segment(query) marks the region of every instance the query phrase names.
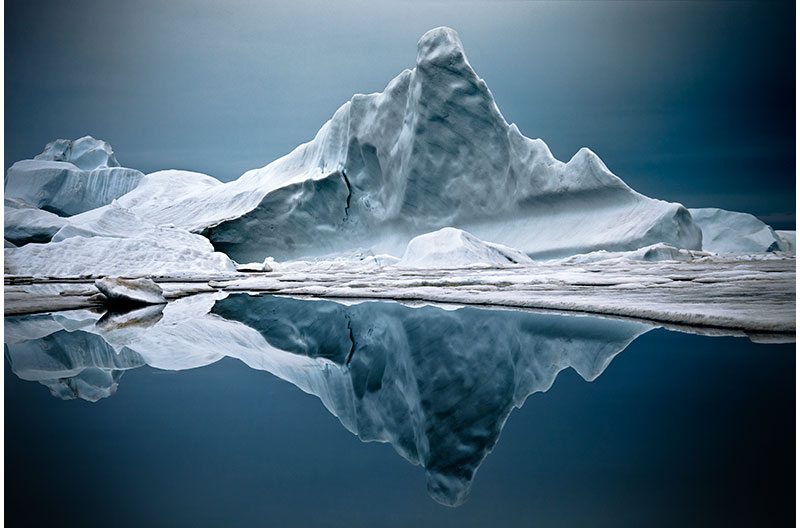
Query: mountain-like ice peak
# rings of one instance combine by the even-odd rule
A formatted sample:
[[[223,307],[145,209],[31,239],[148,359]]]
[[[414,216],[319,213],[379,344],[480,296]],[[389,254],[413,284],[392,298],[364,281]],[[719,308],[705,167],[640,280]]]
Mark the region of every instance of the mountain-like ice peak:
[[[355,249],[399,257],[413,237],[450,227],[467,231],[482,241],[519,249],[530,257],[546,259],[600,251],[626,252],[661,243],[680,249],[700,250],[704,238],[700,226],[684,206],[643,196],[626,185],[589,148],[582,148],[566,163],[556,160],[543,140],[528,138],[504,119],[488,87],[470,65],[457,32],[441,26],[426,32],[418,42],[416,63],[389,82],[383,92],[351,97],[319,130],[314,138],[278,160],[224,184],[209,176],[183,171],[163,171],[143,177],[141,173],[121,174],[109,145],[90,137],[52,142],[37,159],[18,162],[7,172],[6,194],[60,215],[71,215],[110,203],[115,198],[131,217],[206,236],[215,248],[238,262],[263,262],[268,256],[280,261],[350,252]]]

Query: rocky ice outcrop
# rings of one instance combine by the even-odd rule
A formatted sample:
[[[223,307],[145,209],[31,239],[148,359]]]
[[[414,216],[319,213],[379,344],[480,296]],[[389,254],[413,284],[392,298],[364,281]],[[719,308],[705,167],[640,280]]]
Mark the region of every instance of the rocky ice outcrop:
[[[484,240],[513,247],[536,257],[562,256],[596,250],[631,250],[659,242],[690,249],[700,249],[701,233],[684,207],[639,195],[609,171],[596,155],[584,147],[566,164],[555,159],[543,141],[528,138],[502,117],[486,84],[471,68],[457,34],[450,28],[437,28],[426,33],[419,42],[415,68],[397,75],[380,94],[356,95],[341,107],[310,142],[261,169],[250,171],[234,182],[223,184],[207,176],[184,174],[177,178],[173,171],[147,176],[135,190],[119,200],[121,205],[157,224],[167,224],[207,235],[215,246],[239,262],[259,262],[269,255],[281,260],[323,255],[360,248],[399,256],[412,237],[448,226],[464,229]]]
[[[435,232],[418,236],[411,240],[397,265],[401,267],[428,268],[455,268],[471,266],[506,267],[510,265],[532,263],[531,259],[520,251],[504,246],[483,241],[463,230],[452,228],[444,228]]]
[[[715,208],[694,208],[689,210],[693,218],[703,231],[703,250],[719,253],[747,253],[789,251],[792,247],[770,227],[754,216],[746,213],[736,212]]]
[[[61,139],[48,144],[43,152],[31,160],[17,161],[6,173],[4,189],[6,198],[20,198],[36,207],[64,216],[69,216],[105,205],[135,188],[144,176],[139,170],[120,167],[108,143],[87,136],[74,141]]]

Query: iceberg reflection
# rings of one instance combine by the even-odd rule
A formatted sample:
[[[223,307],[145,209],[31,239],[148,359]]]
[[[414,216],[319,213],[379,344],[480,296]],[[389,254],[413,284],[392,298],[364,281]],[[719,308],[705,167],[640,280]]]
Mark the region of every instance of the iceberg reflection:
[[[125,370],[147,365],[166,370],[182,370],[210,364],[226,356],[238,358],[252,368],[267,371],[318,397],[341,424],[364,441],[389,442],[401,456],[425,469],[430,495],[439,503],[456,506],[466,499],[477,468],[494,446],[513,407],[520,407],[531,393],[548,391],[560,370],[571,367],[589,382],[601,374],[616,354],[653,326],[635,322],[599,318],[471,308],[445,309],[434,306],[411,307],[395,303],[367,302],[354,304],[264,296],[212,294],[183,298],[164,307],[150,307],[125,314],[100,314],[85,310],[6,318],[6,358],[17,377],[45,384],[57,398],[95,400],[113,395]]]

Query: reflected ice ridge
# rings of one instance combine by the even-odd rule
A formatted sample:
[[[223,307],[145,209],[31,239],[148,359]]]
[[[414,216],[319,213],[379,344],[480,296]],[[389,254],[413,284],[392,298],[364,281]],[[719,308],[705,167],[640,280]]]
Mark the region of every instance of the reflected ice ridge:
[[[115,394],[124,371],[146,365],[159,369],[183,370],[211,364],[225,357],[235,357],[254,369],[267,371],[318,397],[343,426],[364,441],[389,442],[408,462],[421,465],[426,472],[429,494],[439,503],[454,506],[466,500],[476,471],[495,444],[513,407],[521,407],[528,395],[549,390],[560,370],[571,367],[588,382],[599,376],[618,353],[653,326],[637,322],[599,318],[471,308],[411,307],[396,303],[366,302],[355,304],[265,296],[213,294],[182,298],[167,305],[102,315],[86,310],[5,318],[5,354],[12,370],[21,379],[42,382],[57,398],[95,401]]]

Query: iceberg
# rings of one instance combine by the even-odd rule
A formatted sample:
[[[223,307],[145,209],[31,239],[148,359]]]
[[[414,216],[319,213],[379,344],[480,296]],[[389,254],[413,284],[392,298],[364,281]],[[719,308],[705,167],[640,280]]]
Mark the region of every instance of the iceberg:
[[[30,243],[48,243],[56,233],[67,224],[67,220],[53,213],[35,207],[21,199],[6,199],[4,201],[4,238],[16,246],[20,246]]]
[[[238,262],[261,262],[269,255],[281,261],[360,249],[399,256],[413,237],[445,227],[461,228],[481,239],[512,247],[537,258],[564,256],[603,249],[627,252],[662,241],[678,248],[701,249],[701,232],[684,206],[648,198],[632,190],[585,147],[566,163],[556,160],[542,140],[526,138],[515,125],[506,122],[485,82],[472,70],[456,31],[441,26],[426,33],[418,42],[415,68],[401,72],[380,94],[356,95],[338,109],[312,140],[263,168],[249,171],[236,180],[225,184],[203,174],[166,171],[145,176],[134,190],[118,199],[120,205],[158,225],[167,224],[209,237],[214,246]]]
[[[74,141],[62,139],[47,144],[43,153],[30,160],[19,161],[10,167],[5,177],[4,190],[6,198],[19,198],[34,206],[61,216],[69,216],[102,206],[134,189],[145,176],[138,170],[121,167],[107,142],[87,136]]]
[[[235,273],[235,265],[226,255],[214,251],[209,241],[198,235],[192,244],[182,244],[155,231],[146,235],[133,238],[99,237],[89,237],[77,236],[45,244],[29,244],[19,248],[4,248],[5,270],[6,275],[24,275],[38,277],[84,277],[119,276],[135,277],[150,276],[212,276]]]
[[[470,266],[501,267],[518,264],[527,264],[533,262],[528,256],[517,250],[504,246],[483,241],[465,231],[453,228],[443,228],[441,230],[416,237],[410,241],[401,259],[396,265],[402,267],[429,268],[454,268]]]
[[[792,253],[796,252],[796,230],[776,230],[775,232],[782,240],[786,251]]]
[[[122,206],[116,200],[106,206],[64,219],[62,225],[47,244],[28,244],[23,247],[4,249],[6,274],[50,277],[148,276],[218,275],[235,272],[235,264],[225,255],[216,251],[205,237],[170,226],[158,226],[147,221]]]
[[[792,245],[788,243],[769,226],[754,216],[747,213],[729,211],[716,208],[694,208],[689,210],[694,220],[701,228],[703,235],[703,249],[717,253],[750,253],[786,251],[791,251]]]
[[[634,251],[622,252],[611,252],[603,250],[589,253],[576,255],[558,260],[566,264],[584,264],[596,262],[617,262],[622,263],[626,261],[657,262],[688,262],[693,260],[712,256],[709,252],[687,250],[678,248],[662,243],[657,243]]]

